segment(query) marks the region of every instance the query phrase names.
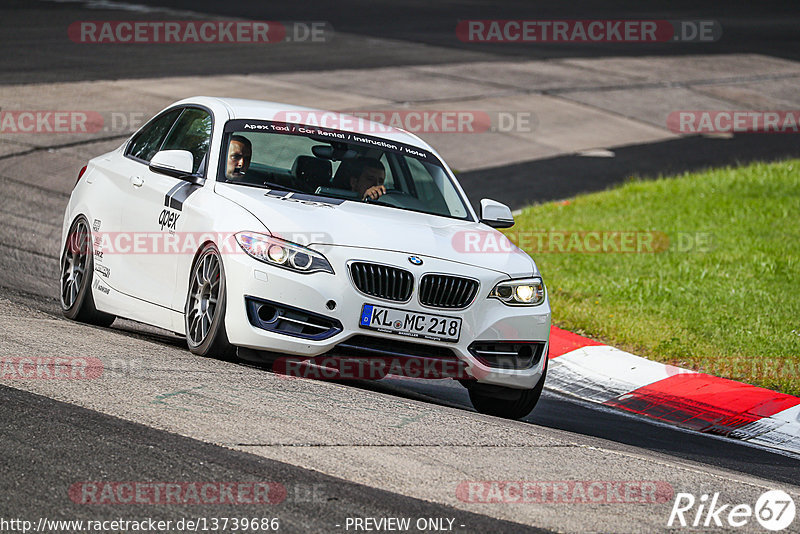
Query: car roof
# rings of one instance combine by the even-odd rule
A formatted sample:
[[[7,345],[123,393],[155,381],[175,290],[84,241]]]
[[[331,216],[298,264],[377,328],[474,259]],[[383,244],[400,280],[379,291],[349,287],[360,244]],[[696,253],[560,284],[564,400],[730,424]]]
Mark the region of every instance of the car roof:
[[[360,133],[407,144],[435,152],[430,146],[417,136],[407,131],[353,116],[344,113],[274,102],[236,98],[208,97],[192,97],[177,102],[172,106],[192,104],[201,105],[211,108],[217,114],[221,113],[223,107],[227,112],[229,120],[238,119],[267,120],[286,122],[286,114],[290,112],[296,112],[302,117],[319,118],[324,114],[333,113],[341,117],[351,118],[361,126],[357,129],[341,127],[335,129]],[[296,122],[302,124],[310,124],[302,119]],[[312,126],[319,125],[311,122]]]

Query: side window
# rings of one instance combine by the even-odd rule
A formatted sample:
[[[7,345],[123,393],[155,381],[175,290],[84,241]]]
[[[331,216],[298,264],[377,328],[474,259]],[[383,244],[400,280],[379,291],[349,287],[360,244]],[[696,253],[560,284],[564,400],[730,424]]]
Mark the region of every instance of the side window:
[[[459,217],[465,217],[467,213],[456,192],[443,170],[436,166],[432,165],[427,166],[415,158],[402,156],[405,161],[412,175],[418,197],[433,209],[442,214],[451,213]]]
[[[161,150],[186,150],[192,153],[194,159],[193,166],[193,173],[197,173],[206,157],[209,149],[212,125],[211,116],[207,112],[200,109],[188,108],[181,115],[163,145]]]
[[[160,148],[163,141],[181,111],[182,110],[178,109],[169,112],[147,125],[132,141],[127,150],[127,155],[148,162]]]

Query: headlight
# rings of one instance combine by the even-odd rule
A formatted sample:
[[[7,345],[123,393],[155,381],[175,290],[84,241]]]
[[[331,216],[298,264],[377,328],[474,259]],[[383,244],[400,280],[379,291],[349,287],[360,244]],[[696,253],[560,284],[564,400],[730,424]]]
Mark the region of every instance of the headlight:
[[[249,232],[240,232],[235,235],[238,244],[250,256],[265,263],[300,273],[326,272],[334,274],[332,267],[323,255],[308,248],[271,236]]]
[[[530,278],[530,279],[506,281],[497,284],[489,294],[489,298],[496,298],[508,305],[531,306],[539,305],[544,302],[545,294],[544,284],[540,278]]]

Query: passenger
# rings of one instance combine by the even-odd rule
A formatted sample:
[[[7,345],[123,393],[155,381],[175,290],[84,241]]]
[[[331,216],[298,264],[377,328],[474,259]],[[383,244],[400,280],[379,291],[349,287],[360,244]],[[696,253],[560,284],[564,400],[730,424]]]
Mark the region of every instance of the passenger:
[[[243,178],[249,167],[252,155],[252,144],[246,137],[239,135],[233,135],[230,140],[226,164],[226,178],[234,180]]]
[[[359,197],[363,200],[367,199],[376,200],[386,193],[386,189],[384,185],[385,177],[385,169],[382,163],[378,159],[365,157],[361,157],[354,161],[353,170],[350,180],[350,186],[353,191],[358,193]]]

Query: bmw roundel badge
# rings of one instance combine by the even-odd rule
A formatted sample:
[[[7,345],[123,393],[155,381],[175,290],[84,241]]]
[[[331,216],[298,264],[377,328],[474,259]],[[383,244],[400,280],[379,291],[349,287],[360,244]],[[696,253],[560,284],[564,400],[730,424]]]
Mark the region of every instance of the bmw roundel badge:
[[[423,261],[422,259],[417,256],[412,255],[408,257],[409,262],[412,264],[417,266],[422,265]]]

